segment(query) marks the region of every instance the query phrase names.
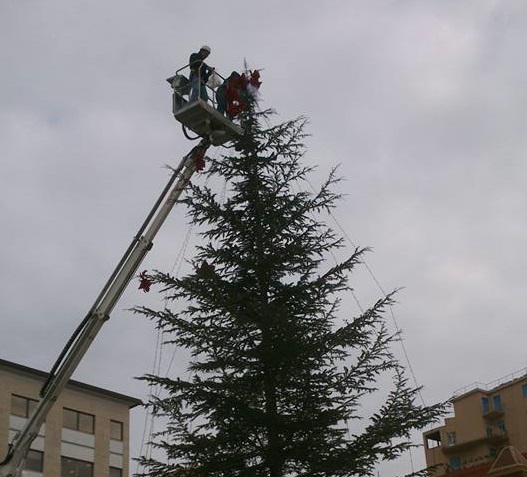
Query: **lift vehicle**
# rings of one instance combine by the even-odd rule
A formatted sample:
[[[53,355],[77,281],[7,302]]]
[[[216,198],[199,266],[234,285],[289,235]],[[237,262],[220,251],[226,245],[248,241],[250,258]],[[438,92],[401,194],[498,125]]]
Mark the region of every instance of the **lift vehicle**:
[[[153,240],[191,179],[195,171],[202,167],[207,149],[212,145],[219,145],[235,139],[242,134],[242,129],[201,99],[191,104],[179,88],[182,82],[181,75],[177,74],[170,82],[174,90],[174,116],[183,126],[197,134],[200,141],[182,160],[171,176],[167,184],[87,314],[75,331],[59,356],[40,392],[40,399],[33,413],[28,419],[24,427],[9,445],[7,456],[0,464],[0,477],[20,477],[25,465],[25,460],[31,444],[36,437],[50,410],[64,389],[72,375],[104,324],[131,280],[135,275],[148,252],[153,247]]]

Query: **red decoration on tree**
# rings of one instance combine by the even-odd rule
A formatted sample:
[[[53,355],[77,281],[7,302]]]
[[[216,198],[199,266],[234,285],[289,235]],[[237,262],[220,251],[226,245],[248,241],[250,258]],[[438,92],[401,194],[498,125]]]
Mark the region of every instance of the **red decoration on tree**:
[[[147,274],[147,270],[144,270],[143,272],[139,274],[140,284],[138,288],[139,289],[144,291],[145,293],[150,291],[150,288],[152,284],[152,280],[150,276]]]
[[[196,171],[200,171],[204,169],[205,167],[205,158],[204,160],[206,150],[203,148],[199,148],[194,151],[193,157],[195,164]]]
[[[247,105],[243,98],[243,94],[246,89],[248,82],[245,74],[240,75],[238,74],[230,76],[226,89],[226,101],[227,105],[226,110],[227,114],[231,119],[238,115],[242,111],[244,110]]]
[[[206,261],[205,260],[197,271],[198,276],[202,278],[210,278],[215,276],[216,274],[214,265],[206,263],[208,262]]]
[[[250,77],[249,83],[257,89],[259,89],[259,88],[262,83],[260,80],[260,70],[255,70],[251,72]]]
[[[260,70],[254,70],[240,75],[234,73],[229,77],[225,91],[226,105],[226,113],[231,120],[247,108],[247,98],[249,94],[254,95],[261,85],[260,76]]]

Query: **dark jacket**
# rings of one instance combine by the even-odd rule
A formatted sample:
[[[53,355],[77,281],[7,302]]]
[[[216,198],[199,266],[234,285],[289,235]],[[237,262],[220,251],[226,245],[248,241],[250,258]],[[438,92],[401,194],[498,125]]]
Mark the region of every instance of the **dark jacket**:
[[[207,82],[212,72],[211,68],[203,62],[203,58],[199,51],[190,55],[189,62],[191,73],[190,75],[191,77],[200,75],[202,83],[206,83]]]

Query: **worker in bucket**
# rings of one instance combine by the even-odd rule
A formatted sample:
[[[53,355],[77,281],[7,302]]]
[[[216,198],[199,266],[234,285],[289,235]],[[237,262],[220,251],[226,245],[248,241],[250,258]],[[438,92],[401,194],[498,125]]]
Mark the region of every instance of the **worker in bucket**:
[[[208,45],[204,45],[200,48],[199,52],[191,54],[189,59],[190,73],[190,102],[195,101],[199,98],[206,102],[209,100],[206,84],[210,76],[214,72],[214,68],[209,67],[204,61],[210,54],[211,49]]]
[[[228,78],[225,79],[222,84],[219,85],[216,90],[216,96],[217,110],[224,116],[227,110],[228,102],[229,82],[235,80],[240,77],[239,73],[233,71]]]

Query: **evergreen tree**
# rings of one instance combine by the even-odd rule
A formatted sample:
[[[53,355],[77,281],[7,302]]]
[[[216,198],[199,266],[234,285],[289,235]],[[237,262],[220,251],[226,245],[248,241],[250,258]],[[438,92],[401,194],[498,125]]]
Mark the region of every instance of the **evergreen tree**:
[[[269,112],[256,112],[252,101],[242,119],[245,133],[232,154],[209,162],[206,174],[227,180],[230,192],[222,202],[207,185],[192,185],[185,199],[193,223],[202,226],[202,242],[193,261],[195,272],[180,278],[156,271],[155,282],[161,283],[168,299],[185,304],[182,311],[135,309],[170,334],[170,343],[191,351],[188,379],[148,375],[142,378],[164,389],[164,395],[151,401],[153,411],[168,418],[167,428],[154,437],[154,446],[166,452],[166,461],[142,458],[148,476],[242,477],[329,476],[372,475],[377,461],[394,459],[410,447],[410,433],[435,421],[443,412],[442,405],[422,406],[417,403],[419,390],[409,385],[402,366],[389,349],[396,336],[388,331],[382,314],[392,302],[392,295],[383,297],[359,316],[348,316],[339,308],[340,296],[349,289],[348,278],[354,267],[363,260],[364,249],[355,249],[349,258],[336,265],[328,258],[345,243],[321,218],[334,207],[340,196],[332,191],[338,181],[334,171],[316,193],[302,187],[312,169],[302,165],[305,119],[298,119],[265,129],[262,125]],[[361,416],[363,399],[379,390],[378,381],[387,372],[393,376],[392,388],[386,391],[382,406],[372,416]]]

